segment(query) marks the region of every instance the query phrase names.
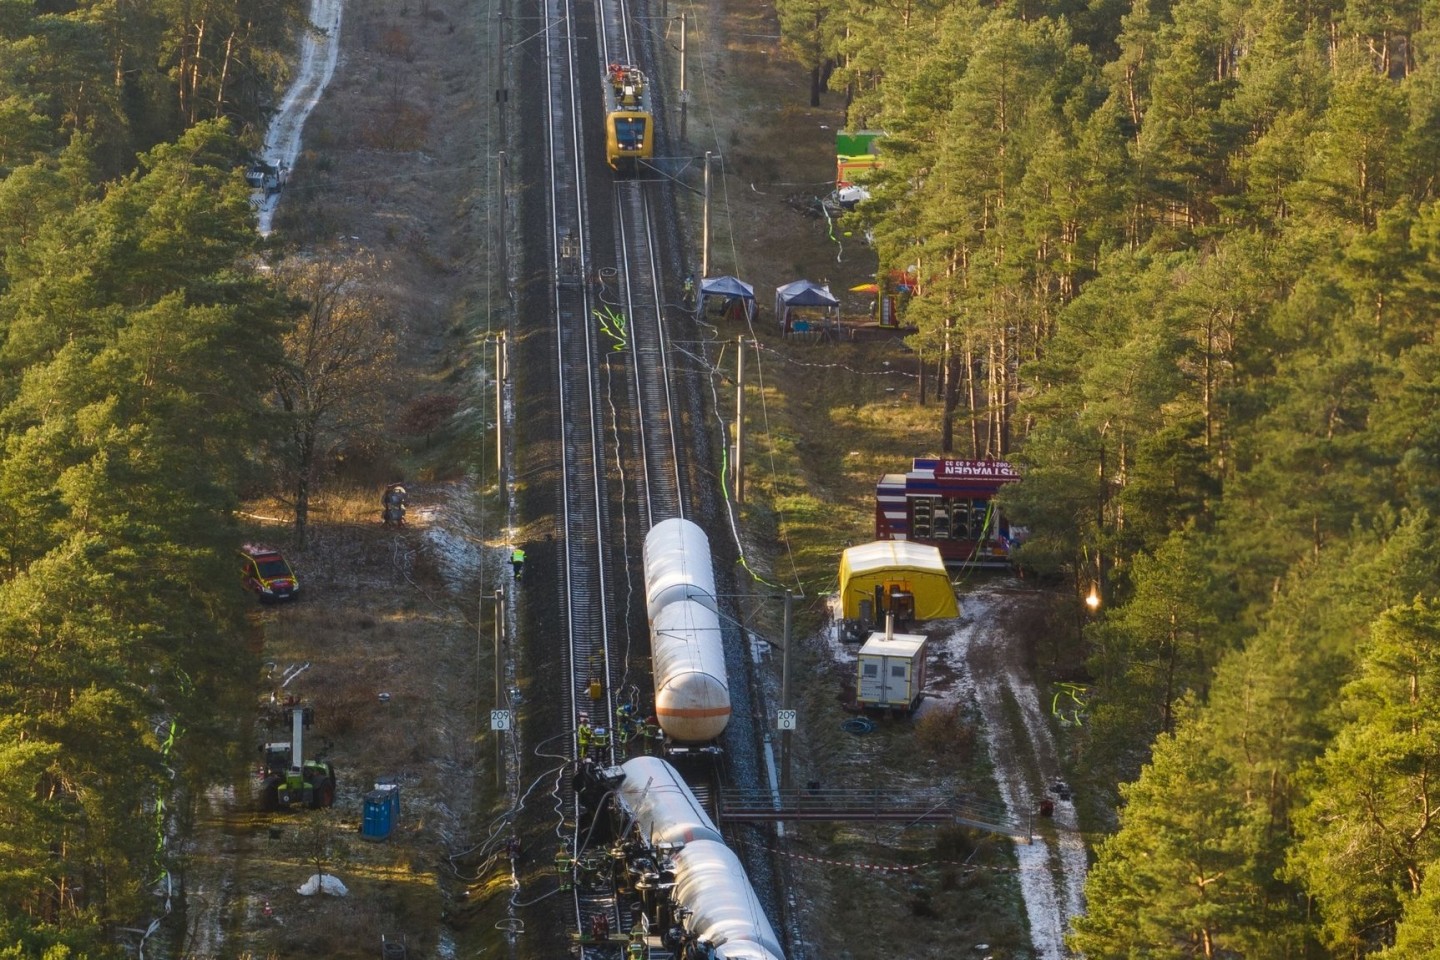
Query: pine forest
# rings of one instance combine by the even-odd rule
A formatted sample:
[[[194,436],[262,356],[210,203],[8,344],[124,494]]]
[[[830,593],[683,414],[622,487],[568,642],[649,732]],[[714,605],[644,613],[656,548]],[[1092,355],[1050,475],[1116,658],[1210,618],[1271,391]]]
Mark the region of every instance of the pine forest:
[[[1083,628],[1095,708],[1074,763],[1104,791],[1109,821],[1092,825],[1095,861],[1069,947],[1087,958],[1440,956],[1440,507],[1440,0],[894,0],[778,0],[782,45],[813,86],[845,95],[849,128],[883,130],[881,165],[849,220],[872,237],[880,268],[914,276],[910,345],[941,374],[935,432],[947,454],[1014,461],[1025,478],[1005,493],[1006,512],[1026,528],[1025,566],[1100,595],[1103,612]],[[256,670],[234,577],[235,510],[257,474],[293,460],[304,433],[274,411],[288,329],[303,310],[251,262],[258,242],[241,172],[304,19],[298,0],[0,0],[0,957],[119,956],[113,932],[144,912],[172,797],[223,776]]]
[[[234,511],[266,445],[285,446],[261,408],[282,356],[282,332],[295,311],[247,264],[258,239],[241,168],[302,21],[296,2],[0,2],[0,530],[0,957],[119,957],[116,931],[149,914],[165,833],[179,828],[171,802],[227,775],[256,672],[236,583]]]
[[[850,128],[883,130],[882,166],[853,217],[872,232],[882,268],[914,275],[913,342],[943,373],[945,447],[957,456],[1003,456],[1023,466],[1007,508],[1031,533],[1022,555],[1035,569],[1068,569],[1097,589],[1108,613],[1085,629],[1097,707],[1079,765],[1115,790],[1116,830],[1100,843],[1070,947],[1088,957],[1436,957],[1440,944],[1440,608],[1435,510],[1440,509],[1440,350],[1436,343],[1440,273],[1440,3],[1278,0],[944,3],[781,0],[786,45],[820,83],[848,94]]]

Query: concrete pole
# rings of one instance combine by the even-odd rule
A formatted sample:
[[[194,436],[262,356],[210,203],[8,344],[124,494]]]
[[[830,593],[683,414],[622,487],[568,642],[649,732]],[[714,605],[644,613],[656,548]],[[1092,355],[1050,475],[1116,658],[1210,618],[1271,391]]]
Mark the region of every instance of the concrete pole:
[[[686,140],[688,96],[686,82],[687,26],[688,22],[686,13],[682,12],[680,16],[680,43],[679,47],[680,79],[679,90],[680,112],[680,139],[683,144]]]
[[[507,110],[508,92],[505,82],[506,17],[502,6],[499,16],[498,47],[496,59],[496,88],[495,95],[499,117],[499,142],[503,150],[507,140],[506,114]]]
[[[503,677],[502,656],[503,628],[505,617],[504,590],[497,587],[495,595],[494,665],[494,696],[495,710],[505,709],[502,690]],[[504,731],[496,730],[495,735],[495,754],[496,786],[504,788],[504,774],[502,748]]]
[[[737,339],[736,402],[735,440],[732,467],[733,490],[736,503],[743,504],[744,500],[744,397],[745,393],[743,377],[745,340],[742,336]]]
[[[703,184],[702,252],[701,276],[697,279],[697,284],[709,275],[710,253],[710,220],[711,198],[711,163],[712,151],[706,151],[705,158]],[[697,304],[699,299],[697,294]]]
[[[498,247],[502,294],[508,298],[509,294],[508,275],[508,255],[506,235],[507,230],[506,217],[506,182],[507,160],[505,152],[501,150],[498,156],[499,202],[499,228]]]
[[[485,647],[485,594],[483,593],[475,599],[475,765],[475,769],[480,770],[480,731],[484,729],[485,708],[480,705],[485,703],[480,697],[481,679],[484,669],[481,665],[482,658],[481,652]]]
[[[496,446],[497,490],[502,506],[506,498],[505,465],[504,444],[505,440],[504,425],[504,394],[506,351],[505,337],[503,333],[495,340],[495,350],[494,371],[496,387],[495,398],[496,409],[495,413],[496,423],[495,435]]]
[[[787,588],[784,598],[781,697],[781,707],[786,710],[791,709],[790,686],[790,654],[792,642],[793,614],[793,592]],[[781,731],[782,745],[781,787],[783,791],[791,787],[791,730],[787,729]]]

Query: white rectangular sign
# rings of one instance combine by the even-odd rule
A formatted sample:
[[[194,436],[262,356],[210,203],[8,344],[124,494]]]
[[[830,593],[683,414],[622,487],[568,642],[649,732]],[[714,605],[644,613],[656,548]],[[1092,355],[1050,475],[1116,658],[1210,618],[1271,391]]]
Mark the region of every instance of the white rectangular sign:
[[[797,711],[793,709],[783,709],[778,711],[777,720],[777,728],[783,731],[794,731],[797,727]]]
[[[511,727],[511,713],[507,710],[492,710],[490,715],[492,731],[508,731]]]

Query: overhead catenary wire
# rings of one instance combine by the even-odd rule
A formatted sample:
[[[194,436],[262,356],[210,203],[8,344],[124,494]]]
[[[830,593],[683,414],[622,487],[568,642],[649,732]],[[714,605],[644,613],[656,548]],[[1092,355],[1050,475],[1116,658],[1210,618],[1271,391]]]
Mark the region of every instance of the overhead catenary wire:
[[[698,59],[700,83],[707,95],[702,98],[708,115],[714,154],[721,164],[719,181],[725,228],[731,260],[737,272],[743,272],[744,265],[739,252],[734,229],[735,217],[729,193],[725,154],[719,139],[719,125],[715,114],[713,89],[704,57]],[[742,565],[758,582],[767,583],[750,565],[743,541],[739,534],[735,505],[730,499],[728,487],[722,484],[731,531]],[[774,462],[774,446],[764,385],[764,371],[758,349],[756,355],[757,376],[760,380],[762,415],[770,458],[771,480],[775,480],[779,474]],[[712,366],[711,386],[717,422],[724,432],[725,421],[720,411],[717,379],[726,348],[722,342],[719,355]],[[791,581],[803,591],[792,547],[787,537],[783,542],[791,570]],[[702,17],[694,17],[697,45],[703,48],[707,39]],[[784,510],[777,507],[780,528],[785,526]],[[685,4],[693,13],[696,6],[692,1]],[[727,443],[724,455],[727,469],[729,455]],[[755,340],[752,324],[750,337]]]

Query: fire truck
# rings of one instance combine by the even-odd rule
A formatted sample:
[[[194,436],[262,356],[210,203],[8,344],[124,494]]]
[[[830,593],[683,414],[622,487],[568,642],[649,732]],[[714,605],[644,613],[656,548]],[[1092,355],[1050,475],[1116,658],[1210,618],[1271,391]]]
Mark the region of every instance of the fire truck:
[[[877,483],[875,513],[875,536],[877,540],[905,540],[937,546],[948,565],[1007,566],[1018,535],[994,502],[995,495],[1005,485],[1021,479],[1012,466],[1005,461],[915,458],[909,472],[887,474]]]

